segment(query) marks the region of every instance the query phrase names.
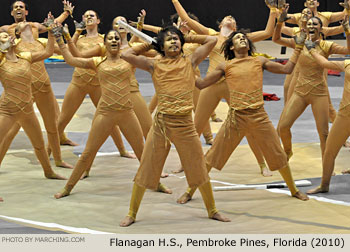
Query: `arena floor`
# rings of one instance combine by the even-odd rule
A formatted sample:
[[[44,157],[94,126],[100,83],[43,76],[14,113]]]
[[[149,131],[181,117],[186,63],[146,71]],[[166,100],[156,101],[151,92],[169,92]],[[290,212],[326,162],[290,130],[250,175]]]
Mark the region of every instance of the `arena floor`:
[[[161,181],[173,190],[173,194],[169,195],[151,191],[146,192],[138,214],[136,223],[127,228],[119,228],[119,222],[128,212],[133,177],[138,169],[138,161],[120,157],[111,139],[106,142],[99,151],[92,168],[91,177],[79,182],[70,196],[59,200],[54,199],[53,195],[64,187],[65,181],[54,181],[45,179],[41,168],[36,159],[29,141],[22,130],[15,139],[1,166],[0,173],[0,196],[4,198],[4,202],[0,203],[0,234],[96,233],[116,233],[127,234],[168,233],[189,234],[193,233],[216,234],[225,233],[240,234],[279,233],[283,234],[304,233],[350,234],[350,218],[348,213],[350,204],[350,190],[349,175],[341,175],[341,170],[349,168],[349,148],[342,148],[338,156],[335,169],[337,176],[333,177],[330,192],[314,197],[307,202],[303,202],[289,196],[288,191],[283,189],[214,192],[217,207],[233,221],[229,223],[221,223],[208,219],[200,194],[196,193],[192,201],[184,205],[177,204],[176,199],[186,190],[186,181],[182,174],[175,174],[171,172],[181,164],[175,149],[171,150],[164,169],[170,176]],[[294,178],[298,180],[307,179],[315,186],[319,184],[322,167],[318,136],[311,110],[309,107],[296,122],[292,129],[294,155],[290,162]],[[275,182],[282,180],[277,171],[270,177],[261,177],[256,160],[244,139],[221,172],[214,170],[210,173],[213,186],[219,186],[229,184],[255,184]],[[87,97],[66,130],[70,138],[81,145],[77,147],[62,146],[63,159],[72,164],[76,163],[79,154],[83,151],[95,109]],[[265,103],[265,108],[276,127],[283,105],[283,84],[284,76],[265,73],[264,82],[264,92],[275,93],[282,99]],[[72,68],[62,64],[48,64],[47,68],[51,78],[54,91],[60,105],[72,75]],[[344,77],[329,77],[329,85],[333,105],[338,108],[341,97]],[[141,92],[148,103],[154,92],[150,76],[146,73],[137,71]],[[216,111],[220,118],[226,119],[227,106],[223,100]],[[68,177],[72,171],[68,169],[54,168],[57,172]],[[215,134],[222,124],[211,122],[212,129]],[[204,74],[208,64],[206,60],[201,66]],[[204,151],[209,149],[202,139]],[[305,191],[311,187],[300,187],[301,191]],[[130,151],[130,146],[124,141]]]

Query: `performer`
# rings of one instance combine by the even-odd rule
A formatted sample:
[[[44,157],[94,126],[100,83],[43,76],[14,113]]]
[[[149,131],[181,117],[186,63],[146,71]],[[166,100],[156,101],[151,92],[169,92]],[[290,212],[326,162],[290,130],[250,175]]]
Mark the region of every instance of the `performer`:
[[[65,136],[64,131],[65,128],[72,118],[88,93],[92,101],[96,108],[101,95],[101,91],[100,84],[96,75],[96,72],[90,69],[75,68],[72,80],[66,91],[64,98],[58,123],[58,129],[60,136],[60,140],[61,144],[75,146],[76,144]],[[92,10],[89,10],[84,13],[83,18],[84,24],[86,24],[86,35],[80,36],[81,32],[85,29],[85,25],[77,24],[78,30],[77,28],[72,41],[77,40],[77,46],[79,50],[86,50],[94,46],[99,43],[103,43],[103,35],[98,33],[98,25],[100,21],[96,12]],[[128,153],[125,148],[123,143],[119,129],[117,127],[113,130],[111,135],[122,157],[135,158],[135,156]]]
[[[170,21],[176,25],[184,35],[195,34],[195,32],[184,22],[180,18],[177,13],[172,15]],[[207,145],[212,145],[213,141],[213,137],[210,126],[209,121],[208,121],[205,126],[203,130],[203,136]],[[199,45],[191,43],[185,43],[183,49],[184,53],[188,56],[192,54]],[[157,105],[158,101],[157,97],[158,96],[154,95],[151,100],[149,106],[148,106],[150,113],[153,113]],[[143,27],[144,30],[151,31],[157,34],[161,29],[161,27],[153,26],[144,24]],[[196,87],[193,94],[194,104],[194,113],[198,102],[199,94],[200,90]],[[193,19],[199,22],[198,17],[191,13],[187,14]],[[200,76],[200,71],[197,66],[196,72],[196,76]],[[183,171],[182,166],[180,169],[172,172],[178,173]]]
[[[177,12],[183,21],[187,22],[188,26],[198,34],[210,35],[218,37],[218,42],[215,47],[209,55],[209,64],[208,73],[212,72],[219,63],[224,62],[224,57],[220,52],[222,44],[232,32],[236,30],[236,20],[231,16],[226,16],[221,22],[219,28],[220,28],[220,32],[213,30],[202,25],[189,17],[187,13],[181,5],[178,0],[172,0],[172,1]],[[229,92],[224,78],[221,78],[217,83],[200,92],[200,94],[194,120],[196,129],[199,135],[203,132],[203,128],[211,115],[223,97],[229,104]],[[270,14],[265,31],[258,31],[249,33],[248,36],[253,42],[262,41],[272,36],[277,15],[277,11],[276,6],[267,5],[270,7]],[[261,173],[265,176],[270,176],[271,174],[266,166],[262,152],[254,142],[249,133],[247,136],[248,143],[254,154],[257,160],[261,170]]]
[[[215,83],[224,76],[230,93],[230,109],[226,120],[215,137],[213,145],[205,155],[208,172],[214,167],[221,170],[233,152],[246,134],[250,133],[262,151],[271,170],[278,170],[285,181],[290,191],[292,196],[302,200],[308,200],[308,197],[297,189],[293,180],[286,156],[280,144],[277,133],[268,117],[263,106],[264,102],[262,93],[263,75],[263,71],[266,70],[274,73],[285,74],[292,72],[297,61],[305,39],[299,36],[297,45],[293,55],[286,65],[270,61],[263,57],[252,57],[255,49],[253,44],[246,33],[242,31],[237,32],[233,32],[223,44],[223,51],[227,62],[220,63],[215,70],[208,74],[204,79],[198,78],[195,83],[199,87],[204,88]],[[191,199],[197,187],[191,187],[178,199],[178,203],[186,203]]]
[[[144,147],[141,127],[132,108],[132,104],[130,98],[130,78],[133,73],[132,66],[120,58],[121,35],[116,31],[112,30],[104,37],[104,43],[106,50],[106,57],[83,58],[73,57],[64,43],[62,37],[57,40],[66,62],[73,66],[86,69],[90,69],[96,72],[101,88],[101,95],[93,121],[85,149],[78,161],[72,173],[63,190],[55,195],[57,199],[68,196],[85,171],[89,170],[95,157],[97,152],[117,124],[132,147],[139,161]]]
[[[59,112],[59,107],[52,90],[49,76],[47,72],[43,61],[31,64],[32,82],[32,95],[42,116],[46,130],[50,149],[52,149],[56,167],[73,168],[73,166],[63,161],[61,155],[61,151],[59,141],[59,136],[57,127],[57,123]],[[25,52],[29,51],[30,52],[43,51],[47,43],[47,39],[34,39],[30,23],[24,21],[19,23],[16,28],[16,36],[20,37],[16,47],[16,53]],[[10,145],[20,129],[20,124],[15,124],[7,134],[4,140],[4,143],[0,152],[0,163],[1,163]],[[50,17],[52,23],[54,19]]]
[[[336,119],[331,128],[326,144],[322,162],[323,168],[322,180],[320,185],[306,192],[309,194],[325,193],[329,191],[330,182],[334,169],[335,160],[339,151],[343,144],[350,134],[349,130],[350,126],[350,77],[350,60],[340,61],[329,61],[320,53],[315,42],[307,41],[307,48],[314,59],[320,66],[326,69],[330,69],[345,72],[345,78],[343,96],[339,106],[339,110]],[[345,32],[347,40],[347,47],[350,48],[350,29],[347,15],[343,22]],[[350,174],[350,170],[343,170],[343,174]]]
[[[299,72],[294,91],[290,99],[286,105],[280,119],[278,130],[286,153],[289,160],[293,154],[292,149],[291,133],[290,129],[296,120],[303,112],[309,104],[311,104],[320,140],[321,151],[323,157],[328,131],[328,90],[324,76],[324,71],[315,61],[308,52],[305,47],[301,54],[298,68]],[[329,41],[322,40],[321,34],[322,22],[318,17],[312,17],[307,22],[306,30],[312,41],[321,40],[316,50],[326,57],[332,54],[347,54],[349,53],[348,49]],[[273,41],[288,47],[295,48],[295,43],[293,39],[283,38],[280,36],[281,28],[282,27],[284,18],[281,17],[276,27]],[[286,16],[287,8],[282,15]]]
[[[120,226],[125,227],[135,222],[137,212],[146,189],[156,189],[163,166],[170,149],[170,141],[174,143],[183,165],[188,183],[191,187],[198,186],[201,192],[210,218],[221,221],[231,221],[216,210],[209,178],[205,170],[205,163],[200,141],[192,120],[193,98],[193,92],[195,81],[195,70],[199,63],[206,57],[216,44],[217,38],[209,36],[188,36],[185,40],[181,32],[173,26],[168,26],[158,33],[156,47],[162,57],[154,59],[150,59],[140,54],[149,49],[152,45],[144,44],[131,48],[122,54],[122,58],[137,67],[151,73],[156,92],[159,102],[152,126],[147,138],[139,169],[136,175],[130,203],[130,209],[128,215],[120,222]],[[191,56],[185,56],[182,52],[182,47],[185,42],[201,44]]]
[[[15,23],[14,23],[10,25],[5,25],[0,27],[0,32],[6,32],[13,37],[15,37],[15,30],[17,26],[18,23],[23,22],[28,22],[25,17],[29,14],[28,5],[24,2],[26,1],[14,1],[12,5],[11,6],[11,16],[13,16]],[[74,7],[70,2],[65,0],[62,1],[64,8],[64,10],[62,14],[55,20],[59,23],[63,23],[68,16],[73,14]],[[43,33],[47,32],[47,27],[44,25],[40,23],[36,22],[29,22],[32,28],[32,32],[35,39],[39,38],[39,33]]]
[[[57,174],[52,170],[48,156],[45,150],[44,140],[42,134],[39,122],[35,115],[33,108],[32,101],[31,82],[32,84],[31,63],[39,62],[52,55],[54,47],[54,40],[50,31],[49,35],[49,39],[45,50],[34,52],[23,52],[16,55],[16,47],[14,43],[14,38],[11,38],[9,34],[5,32],[0,32],[0,80],[4,86],[4,91],[0,99],[0,146],[4,144],[4,139],[7,132],[17,123],[22,127],[28,136],[34,148],[37,157],[43,168],[45,177],[51,179],[63,179],[65,178]]]

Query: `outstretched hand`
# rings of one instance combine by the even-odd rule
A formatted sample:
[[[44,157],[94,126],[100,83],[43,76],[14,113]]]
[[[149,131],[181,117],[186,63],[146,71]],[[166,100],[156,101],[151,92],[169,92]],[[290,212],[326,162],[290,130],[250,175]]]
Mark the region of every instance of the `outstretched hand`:
[[[74,23],[76,31],[80,31],[80,32],[86,29],[86,24],[84,20],[83,20],[80,22],[78,22],[74,20]]]
[[[312,49],[316,47],[316,45],[317,41],[313,41],[309,39],[307,40],[305,40],[305,44],[306,48],[310,51]]]
[[[11,47],[15,45],[15,37],[13,37],[11,36],[9,40],[4,43],[1,43],[0,46],[0,52],[5,53],[9,51],[7,50]]]
[[[341,21],[340,22],[340,23],[342,26],[345,33],[348,34],[350,33],[349,19],[348,15],[345,15],[343,20]]]
[[[289,17],[288,16],[289,4],[284,4],[284,5],[281,10],[282,11],[279,17],[278,22],[281,23],[285,22],[287,20],[291,18]]]
[[[55,23],[55,19],[51,12],[50,11],[42,24],[43,25],[49,29],[50,29],[51,26]]]
[[[298,48],[302,49],[304,47],[305,41],[307,36],[305,31],[306,30],[302,29],[299,34],[299,35],[293,37],[296,45],[296,48]]]
[[[343,3],[339,3],[340,7],[341,6],[349,12],[350,10],[350,0],[344,0],[344,2]]]
[[[276,9],[278,7],[277,2],[277,0],[265,0],[266,5],[271,9]]]
[[[70,15],[73,19],[73,11],[75,7],[75,6],[72,5],[72,3],[66,0],[62,0],[64,1],[62,2],[64,7],[63,6],[64,11],[70,12],[69,13]]]

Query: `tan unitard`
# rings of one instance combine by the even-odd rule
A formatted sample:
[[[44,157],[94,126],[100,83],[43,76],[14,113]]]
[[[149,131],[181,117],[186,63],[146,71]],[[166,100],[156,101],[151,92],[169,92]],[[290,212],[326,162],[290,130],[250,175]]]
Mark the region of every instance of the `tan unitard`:
[[[32,78],[31,67],[32,57],[30,52],[17,54],[18,60],[14,62],[2,58],[0,65],[0,80],[4,86],[4,91],[0,99],[0,144],[2,144],[6,133],[16,124],[20,125],[28,136],[34,148],[37,157],[43,168],[45,176],[48,178],[54,178],[55,174],[50,165],[49,159],[45,149],[44,141],[39,122],[34,112],[31,89]]]

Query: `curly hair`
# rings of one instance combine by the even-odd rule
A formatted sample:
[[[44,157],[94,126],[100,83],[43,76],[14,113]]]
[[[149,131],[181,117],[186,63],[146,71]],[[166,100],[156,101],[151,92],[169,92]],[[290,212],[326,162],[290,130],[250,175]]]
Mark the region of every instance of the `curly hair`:
[[[247,32],[248,34],[249,30],[240,29],[240,30],[233,32],[232,32],[222,45],[221,50],[224,54],[224,56],[226,60],[230,60],[235,58],[235,55],[233,50],[231,50],[232,45],[233,47],[233,42],[232,40],[235,35],[240,33],[244,35],[247,38],[249,45],[248,55],[251,56],[255,51],[255,47],[252,41],[247,37]]]

